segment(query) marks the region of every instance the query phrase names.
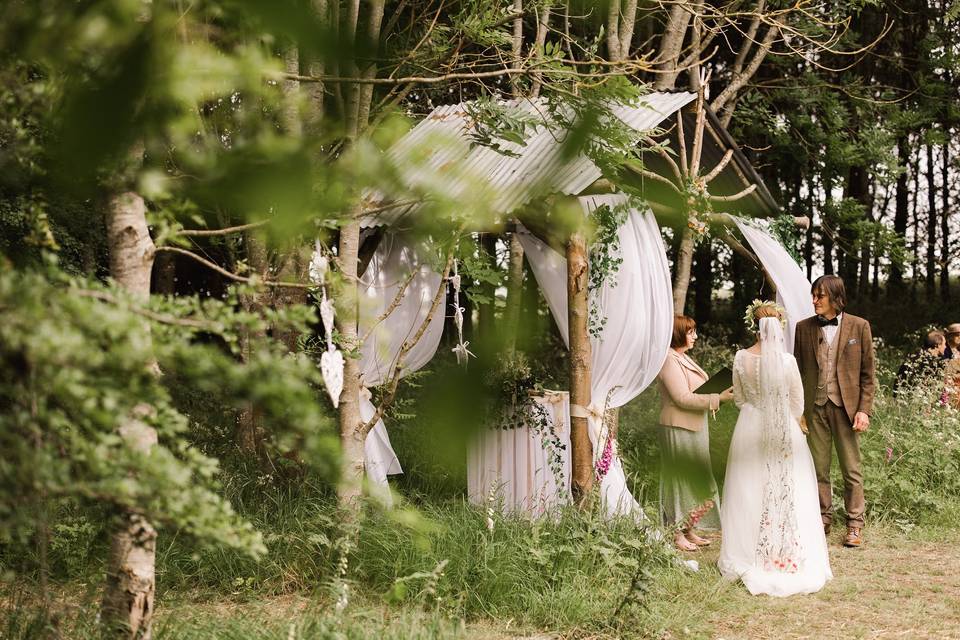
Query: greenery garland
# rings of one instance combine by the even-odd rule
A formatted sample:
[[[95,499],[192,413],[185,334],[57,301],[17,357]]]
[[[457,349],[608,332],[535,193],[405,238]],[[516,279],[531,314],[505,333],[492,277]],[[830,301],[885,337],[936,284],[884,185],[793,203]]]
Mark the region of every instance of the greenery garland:
[[[488,422],[492,427],[504,430],[520,428],[527,428],[538,436],[547,455],[547,460],[558,487],[564,486],[563,467],[563,453],[567,447],[560,439],[545,408],[536,401],[534,395],[542,394],[543,390],[534,379],[533,371],[528,358],[523,352],[514,350],[506,353],[499,360],[496,367],[488,372],[484,379],[485,384],[493,390]]]
[[[779,242],[797,264],[802,265],[803,261],[800,251],[801,233],[793,216],[785,214],[773,219],[768,222],[768,230]]]
[[[590,216],[595,226],[595,234],[589,250],[589,265],[588,292],[591,296],[608,280],[615,284],[617,272],[624,260],[620,254],[619,229],[625,222],[632,205],[628,202],[617,206],[602,205],[593,210]],[[590,304],[588,325],[590,334],[599,339],[606,322],[606,317],[602,315],[599,304]]]

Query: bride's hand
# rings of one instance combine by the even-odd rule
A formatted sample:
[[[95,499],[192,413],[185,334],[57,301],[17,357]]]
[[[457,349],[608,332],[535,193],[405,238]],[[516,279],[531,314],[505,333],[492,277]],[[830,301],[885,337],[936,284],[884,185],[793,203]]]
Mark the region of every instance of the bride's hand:
[[[801,416],[799,419],[799,426],[801,430],[804,434],[809,434],[809,428],[807,424],[805,416]]]
[[[733,386],[723,391],[719,395],[720,402],[726,402],[730,401],[734,399]]]

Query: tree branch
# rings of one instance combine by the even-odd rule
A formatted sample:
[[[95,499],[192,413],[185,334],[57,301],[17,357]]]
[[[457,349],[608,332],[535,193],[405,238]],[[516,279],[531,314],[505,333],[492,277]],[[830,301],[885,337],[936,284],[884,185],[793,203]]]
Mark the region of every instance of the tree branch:
[[[426,317],[412,338],[405,341],[397,355],[388,390],[382,401],[369,421],[358,426],[356,432],[358,438],[364,438],[382,417],[386,409],[392,402],[395,397],[402,371],[403,358],[420,340],[432,321],[437,309],[446,296],[447,281],[454,259],[454,247],[448,253],[445,267],[442,274],[439,287]]]
[[[168,246],[156,247],[157,252],[164,251],[184,255],[204,265],[227,278],[235,281],[253,285],[260,285],[272,287],[280,287],[302,289],[315,289],[314,285],[294,282],[282,282],[246,277],[229,271],[209,260],[193,252],[178,247]]]
[[[733,154],[733,149],[728,149],[718,164],[707,174],[703,178],[703,182],[707,185],[724,169],[731,159]]]
[[[658,174],[636,166],[632,163],[627,162],[623,166],[630,172],[643,178],[655,180],[670,186],[672,190],[678,194],[682,194],[680,189],[674,182],[667,178]]]
[[[257,228],[269,224],[270,220],[266,220],[257,222],[219,229],[182,229],[176,232],[176,235],[184,236],[199,237],[228,235],[234,233],[242,232],[247,230]]]
[[[656,142],[651,138],[647,136],[644,136],[643,140],[656,152],[662,157],[671,169],[677,179],[677,183],[682,183],[684,178],[677,164],[666,150],[663,145]]]
[[[719,111],[730,100],[735,97],[740,90],[750,79],[755,73],[766,56],[771,47],[778,30],[775,26],[771,25],[766,32],[763,40],[756,50],[747,67],[740,73],[733,78],[727,86],[713,102],[711,106],[715,111]]]
[[[412,281],[419,271],[419,268],[413,269],[401,285],[391,303],[379,317],[373,323],[361,339],[361,343],[365,342],[370,336],[377,326],[385,320],[399,305],[402,300],[407,289]]]
[[[754,192],[757,188],[757,184],[755,183],[737,193],[727,196],[716,196],[710,195],[709,197],[711,201],[718,202],[730,202],[738,200]]]

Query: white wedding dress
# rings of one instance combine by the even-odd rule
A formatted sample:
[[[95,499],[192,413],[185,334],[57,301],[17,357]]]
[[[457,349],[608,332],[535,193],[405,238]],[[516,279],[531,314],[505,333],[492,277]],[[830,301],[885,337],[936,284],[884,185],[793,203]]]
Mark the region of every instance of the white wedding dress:
[[[785,352],[783,332],[778,319],[764,318],[760,319],[761,355],[742,350],[735,355],[733,379],[735,402],[741,410],[731,442],[723,491],[721,512],[722,538],[718,567],[725,578],[741,580],[751,594],[766,594],[779,597],[819,591],[832,576],[820,512],[816,477],[812,457],[798,421],[803,412],[803,389],[796,361],[793,356]]]

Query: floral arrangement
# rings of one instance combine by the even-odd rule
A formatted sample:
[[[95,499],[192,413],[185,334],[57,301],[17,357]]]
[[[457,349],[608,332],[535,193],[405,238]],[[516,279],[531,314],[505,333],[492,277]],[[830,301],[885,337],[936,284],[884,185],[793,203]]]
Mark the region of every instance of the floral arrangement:
[[[757,321],[755,317],[756,311],[761,308],[766,307],[775,309],[779,315],[781,325],[785,330],[787,325],[786,318],[786,310],[780,305],[774,302],[766,300],[755,299],[747,308],[744,317],[744,324],[749,331],[757,331]]]
[[[503,354],[496,364],[483,378],[483,383],[492,392],[488,398],[487,421],[492,428],[506,429],[526,428],[538,436],[547,455],[549,465],[559,487],[563,484],[563,453],[566,448],[546,410],[532,396],[544,393],[537,379],[535,365],[523,351],[510,350]]]

